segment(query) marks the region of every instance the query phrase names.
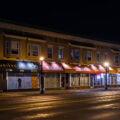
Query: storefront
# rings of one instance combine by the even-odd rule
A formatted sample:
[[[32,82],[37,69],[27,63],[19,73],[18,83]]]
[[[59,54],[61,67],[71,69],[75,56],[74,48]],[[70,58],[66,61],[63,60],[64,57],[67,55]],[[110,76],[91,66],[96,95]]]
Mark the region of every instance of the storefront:
[[[63,68],[62,67],[59,63],[55,62],[47,62],[43,61],[43,65],[44,79],[44,84],[45,82],[44,87],[46,89],[60,89],[62,85],[62,80],[61,76],[63,72]]]
[[[0,89],[7,90],[24,89],[38,89],[39,87],[39,83],[38,74],[37,69],[38,71],[39,64],[34,62],[26,61],[0,61],[0,67],[1,75],[0,75],[1,77],[0,83],[2,84],[2,87]],[[2,83],[1,81],[5,81],[3,82]],[[6,87],[3,87],[4,86]]]

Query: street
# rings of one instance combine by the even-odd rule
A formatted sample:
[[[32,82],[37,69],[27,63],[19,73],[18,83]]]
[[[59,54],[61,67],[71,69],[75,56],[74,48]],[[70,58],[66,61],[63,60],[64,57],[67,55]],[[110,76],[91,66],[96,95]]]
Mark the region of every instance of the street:
[[[109,89],[108,91],[104,91],[104,89],[92,90],[83,90],[85,91],[77,90],[65,90],[61,91],[59,90],[56,92],[48,92],[44,95],[39,95],[39,92],[14,92],[0,93],[0,120],[119,120],[120,112],[120,90],[119,88],[117,89]]]

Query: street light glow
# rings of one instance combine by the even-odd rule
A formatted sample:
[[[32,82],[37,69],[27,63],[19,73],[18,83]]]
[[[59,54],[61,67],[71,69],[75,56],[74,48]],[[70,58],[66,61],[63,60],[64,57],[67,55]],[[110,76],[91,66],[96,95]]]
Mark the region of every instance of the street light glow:
[[[104,66],[109,67],[109,63],[107,61],[106,63],[105,61]]]
[[[43,61],[44,59],[44,57],[40,57],[40,61]]]

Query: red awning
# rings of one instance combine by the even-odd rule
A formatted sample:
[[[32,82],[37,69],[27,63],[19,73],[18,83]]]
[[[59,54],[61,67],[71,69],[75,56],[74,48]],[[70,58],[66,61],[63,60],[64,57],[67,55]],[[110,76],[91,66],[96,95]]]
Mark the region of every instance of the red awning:
[[[98,65],[97,68],[99,69],[100,73],[105,73],[105,71],[106,71],[104,66],[100,65]]]
[[[51,63],[43,61],[43,72],[63,72],[63,69],[61,65],[55,62],[51,62]]]
[[[91,63],[90,67],[94,73],[101,73],[101,72],[98,68],[98,67],[92,64]]]
[[[80,66],[75,66],[74,68],[77,73],[93,73],[93,70],[91,69],[87,66],[82,66],[78,67]]]
[[[75,73],[75,71],[71,65],[65,63],[61,63],[61,64],[63,68],[65,73]]]

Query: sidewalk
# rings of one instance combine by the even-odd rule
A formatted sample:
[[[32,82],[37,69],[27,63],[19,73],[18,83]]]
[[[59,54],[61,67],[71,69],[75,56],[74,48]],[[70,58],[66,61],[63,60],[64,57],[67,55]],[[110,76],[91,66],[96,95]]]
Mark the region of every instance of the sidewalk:
[[[81,89],[83,90],[79,89],[74,89],[60,90],[45,90],[45,94],[42,95],[49,95],[60,94],[65,93],[63,94],[68,93],[85,93],[92,92],[90,93],[95,92],[100,92],[105,91],[104,88],[92,88],[88,89]],[[24,91],[10,92],[6,92],[0,93],[0,96],[17,96],[32,95],[39,95],[40,93],[40,91],[38,90],[34,91]],[[117,88],[108,88],[107,92],[108,91],[120,91],[120,87],[115,87]]]

